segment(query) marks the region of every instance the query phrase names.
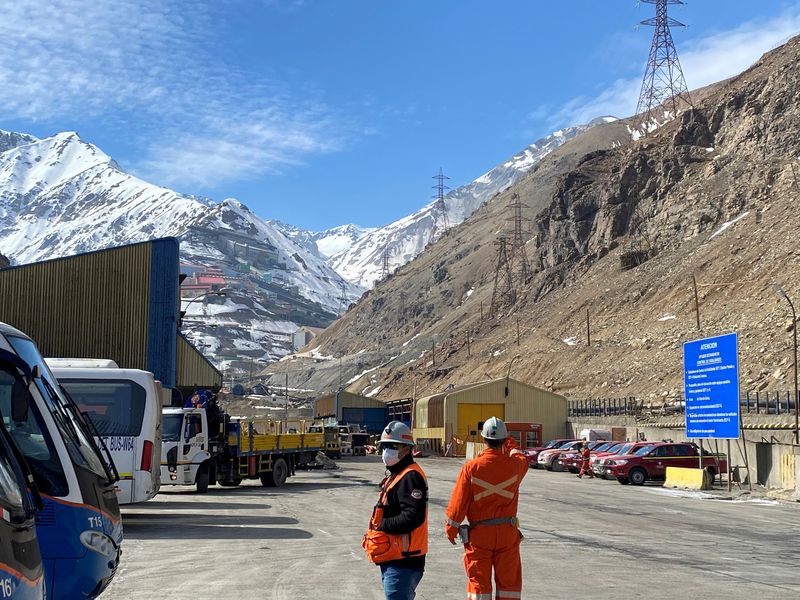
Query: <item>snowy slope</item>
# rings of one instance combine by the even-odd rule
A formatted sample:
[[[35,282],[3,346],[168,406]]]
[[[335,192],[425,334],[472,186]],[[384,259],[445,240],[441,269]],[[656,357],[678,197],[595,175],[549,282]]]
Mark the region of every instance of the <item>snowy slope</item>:
[[[267,222],[295,242],[307,248],[324,259],[328,259],[349,249],[360,239],[366,235],[373,232],[377,228],[367,228],[352,224],[341,225],[321,232],[308,231],[276,220],[272,220]]]
[[[430,203],[420,210],[399,220],[366,234],[348,249],[331,257],[328,262],[344,278],[365,287],[372,287],[382,274],[384,252],[388,249],[390,270],[394,269],[408,262],[421,253],[436,231],[434,204]],[[615,119],[611,117],[604,117],[589,124],[573,127],[558,131],[538,141],[470,183],[451,191],[445,198],[448,220],[451,226],[461,223],[486,201],[515,183],[548,154],[592,126]]]
[[[0,191],[0,253],[21,264],[166,236],[181,238],[181,259],[196,269],[226,272],[244,296],[252,295],[246,320],[225,332],[217,331],[217,346],[229,356],[247,347],[249,356],[265,360],[277,358],[291,351],[287,334],[302,325],[324,326],[345,306],[359,297],[364,290],[343,280],[320,257],[297,244],[233,199],[218,203],[177,193],[126,174],[106,153],[79,138],[75,132],[62,133],[40,140],[23,134],[0,131]],[[260,266],[236,255],[239,248],[251,253],[250,245],[263,248],[271,257]],[[189,338],[193,329],[203,329],[202,322],[187,323]]]

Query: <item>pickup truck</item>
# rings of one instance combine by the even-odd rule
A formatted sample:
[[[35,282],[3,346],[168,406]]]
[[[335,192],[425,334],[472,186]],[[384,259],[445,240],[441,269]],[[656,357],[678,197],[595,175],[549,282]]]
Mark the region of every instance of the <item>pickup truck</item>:
[[[614,477],[622,484],[642,485],[648,480],[664,480],[667,466],[690,468],[698,468],[700,464],[700,450],[695,444],[687,443],[658,443],[640,448],[633,454],[617,456],[605,460],[603,466],[606,476]],[[722,472],[727,471],[727,458],[723,455],[712,455],[704,452],[702,459],[702,465],[713,477]]]

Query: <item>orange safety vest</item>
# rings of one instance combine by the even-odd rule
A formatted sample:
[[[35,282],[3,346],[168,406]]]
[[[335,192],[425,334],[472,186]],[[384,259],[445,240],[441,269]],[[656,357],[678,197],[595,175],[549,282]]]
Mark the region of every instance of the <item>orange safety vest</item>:
[[[416,471],[426,480],[424,472],[418,464],[412,463],[397,475],[387,479],[382,486],[382,491],[378,502],[374,508],[367,531],[363,538],[362,545],[370,562],[376,564],[413,557],[426,555],[428,550],[428,537],[427,508],[424,522],[418,527],[410,532],[403,534],[390,534],[377,529],[382,520],[389,491],[394,488],[408,471]]]

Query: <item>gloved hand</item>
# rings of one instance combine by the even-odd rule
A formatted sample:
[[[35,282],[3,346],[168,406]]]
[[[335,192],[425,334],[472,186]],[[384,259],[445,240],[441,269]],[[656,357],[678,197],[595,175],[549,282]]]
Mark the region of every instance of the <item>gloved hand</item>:
[[[508,436],[505,441],[503,448],[504,453],[509,454],[514,450],[518,450],[518,446],[515,440],[512,436]]]
[[[445,532],[447,537],[451,544],[456,545],[456,539],[458,536],[458,532],[459,532],[458,528],[454,526],[449,523],[445,523]]]

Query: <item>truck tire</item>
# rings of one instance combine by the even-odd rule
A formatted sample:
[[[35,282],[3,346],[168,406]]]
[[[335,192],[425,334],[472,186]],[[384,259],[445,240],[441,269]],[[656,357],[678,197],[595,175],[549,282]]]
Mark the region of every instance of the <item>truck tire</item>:
[[[227,487],[235,487],[241,484],[242,480],[241,478],[237,478],[235,479],[224,481],[220,481],[218,482],[220,486]]]
[[[628,485],[629,483],[629,479],[625,477],[618,477],[617,480],[620,484],[624,485]]]
[[[629,475],[629,480],[632,485],[641,486],[646,482],[647,478],[647,472],[641,468],[637,467],[630,470]]]
[[[284,484],[288,476],[288,466],[284,458],[278,458],[273,463],[271,471],[262,474],[260,478],[263,486],[268,487],[279,487]]]
[[[197,493],[202,494],[207,492],[208,490],[210,480],[210,476],[208,463],[203,463],[199,468],[196,477],[196,483]]]

